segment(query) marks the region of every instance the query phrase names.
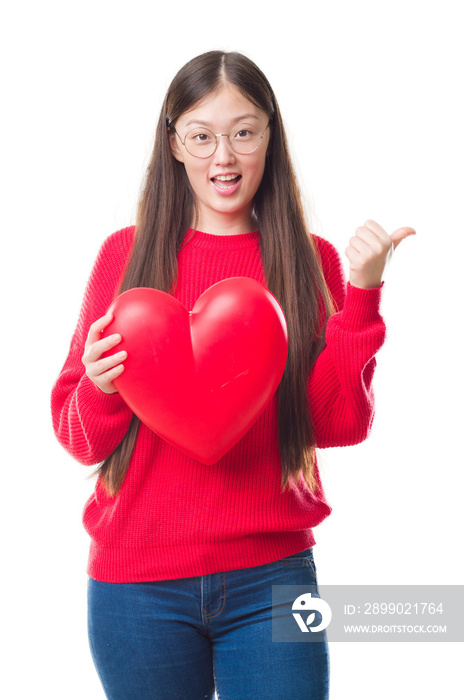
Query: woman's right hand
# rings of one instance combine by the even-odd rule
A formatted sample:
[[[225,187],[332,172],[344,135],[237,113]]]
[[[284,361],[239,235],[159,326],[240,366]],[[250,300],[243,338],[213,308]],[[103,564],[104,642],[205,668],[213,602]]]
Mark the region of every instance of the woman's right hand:
[[[117,377],[124,371],[124,366],[119,363],[127,357],[127,352],[123,351],[101,358],[102,354],[114,347],[121,341],[121,336],[118,334],[101,339],[101,331],[112,321],[113,315],[109,312],[91,325],[89,331],[82,360],[86,370],[86,374],[94,383],[99,388],[105,393],[109,394],[118,393],[112,382]]]

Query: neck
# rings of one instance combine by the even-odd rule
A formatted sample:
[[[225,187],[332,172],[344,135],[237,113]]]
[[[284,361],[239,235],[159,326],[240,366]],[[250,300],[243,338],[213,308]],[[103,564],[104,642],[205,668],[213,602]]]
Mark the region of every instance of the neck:
[[[251,232],[258,229],[258,224],[249,211],[237,214],[236,213],[228,214],[220,213],[212,211],[204,212],[199,211],[191,226],[192,229],[217,235],[236,235]]]

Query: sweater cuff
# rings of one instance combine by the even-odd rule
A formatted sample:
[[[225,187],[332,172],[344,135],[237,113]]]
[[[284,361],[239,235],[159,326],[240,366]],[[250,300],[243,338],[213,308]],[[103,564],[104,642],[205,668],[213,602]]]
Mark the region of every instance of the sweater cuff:
[[[129,411],[131,410],[118,392],[112,394],[108,394],[104,392],[85,374],[81,377],[80,384],[79,404],[88,407],[93,411],[109,415],[115,414],[125,409]]]
[[[341,314],[344,325],[352,327],[364,327],[383,320],[380,314],[380,306],[382,291],[384,286],[384,282],[378,287],[370,289],[360,288],[352,285],[349,281],[347,284],[347,293],[344,305]]]

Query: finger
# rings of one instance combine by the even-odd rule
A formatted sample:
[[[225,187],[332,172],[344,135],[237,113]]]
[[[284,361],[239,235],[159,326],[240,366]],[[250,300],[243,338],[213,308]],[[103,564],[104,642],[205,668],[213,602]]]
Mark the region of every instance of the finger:
[[[121,374],[124,370],[125,369],[123,364],[118,364],[117,366],[110,370],[105,374],[105,379],[107,379],[110,383],[114,381],[115,378]]]
[[[350,245],[345,249],[345,253],[349,260],[351,269],[356,269],[361,264],[363,260],[363,256],[359,252],[357,249]]]
[[[116,345],[121,342],[122,338],[120,334],[114,334],[107,337],[96,341],[88,346],[87,351],[87,360],[93,362],[97,361],[103,354],[111,349]]]
[[[94,382],[102,391],[106,393],[111,394],[117,393],[117,390],[112,383],[124,370],[124,365],[120,364],[115,367],[99,377],[95,377]]]
[[[115,367],[117,365],[127,358],[127,351],[121,351],[106,358],[103,358],[94,363],[93,371],[92,373],[95,377],[99,377]]]
[[[390,238],[388,234],[376,221],[372,220],[366,220],[364,227],[373,234],[382,240],[385,244],[389,244]]]
[[[377,234],[364,227],[359,227],[356,230],[356,237],[367,244],[369,250],[374,252],[380,254],[384,251],[386,247],[391,245],[390,237],[386,234],[386,236],[384,240],[380,238]],[[367,252],[367,248],[363,248],[364,251]]]
[[[390,236],[390,240],[392,241],[394,249],[396,248],[399,243],[407,237],[411,235],[416,235],[416,231],[410,227],[402,227],[393,232]]]
[[[351,247],[358,252],[368,256],[372,248],[371,246],[375,246],[375,243],[372,244],[372,241],[369,241],[369,237],[365,234],[365,240],[359,236],[355,236],[350,239],[350,243]]]
[[[105,315],[97,320],[90,326],[87,341],[90,345],[98,340],[99,340],[101,332],[113,319],[113,315],[111,312],[107,312]]]

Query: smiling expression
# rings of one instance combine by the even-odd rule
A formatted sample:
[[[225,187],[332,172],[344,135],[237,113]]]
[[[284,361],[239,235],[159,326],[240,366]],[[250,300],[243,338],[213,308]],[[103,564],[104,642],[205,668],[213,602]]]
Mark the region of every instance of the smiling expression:
[[[254,105],[236,87],[226,83],[220,90],[208,96],[191,110],[181,115],[175,126],[177,134],[172,131],[169,136],[172,154],[179,161],[183,163],[191,186],[195,196],[198,217],[194,227],[207,232],[247,232],[253,230],[255,225],[252,219],[253,199],[263,178],[270,133],[268,128],[259,146],[254,152],[244,155],[236,153],[231,147],[226,136],[219,137],[218,147],[213,155],[207,158],[198,158],[190,154],[181,142],[185,140],[185,135],[193,128],[206,127],[215,134],[229,134],[237,124],[245,122],[258,128],[261,133],[265,132],[269,119],[266,113]]]

